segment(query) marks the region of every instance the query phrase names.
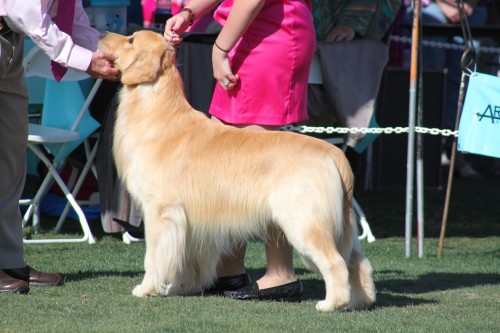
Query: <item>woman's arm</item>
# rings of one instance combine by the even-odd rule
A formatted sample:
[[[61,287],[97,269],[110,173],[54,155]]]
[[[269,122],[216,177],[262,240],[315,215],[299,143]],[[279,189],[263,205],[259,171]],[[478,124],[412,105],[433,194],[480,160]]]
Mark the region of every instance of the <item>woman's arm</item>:
[[[206,14],[220,2],[220,0],[191,0],[186,4],[185,9],[189,9],[191,11],[185,10],[181,11],[166,21],[165,26],[164,36],[168,41],[169,39],[173,45],[179,44],[182,40],[181,35],[188,29],[193,18],[200,18]]]
[[[264,4],[265,0],[235,0],[223,28],[220,32],[214,46],[212,54],[212,59],[214,76],[224,89],[232,89],[236,84],[239,78],[237,74],[233,74],[229,63],[228,53],[235,45],[250,25],[262,8]],[[184,6],[190,10],[182,11],[175,15],[166,22],[164,36],[168,40],[173,44],[179,44],[182,40],[181,35],[188,29],[193,15],[200,17],[206,14],[219,3],[219,0],[191,0]]]
[[[232,7],[226,22],[219,34],[212,51],[212,60],[214,77],[221,85],[225,89],[232,89],[237,83],[239,79],[239,75],[233,73],[229,63],[228,53],[235,45],[247,29],[262,8],[265,0],[235,0]]]
[[[232,49],[238,40],[243,34],[259,12],[264,4],[265,0],[235,0],[227,20],[216,41],[217,46],[218,46],[224,50],[228,51]]]

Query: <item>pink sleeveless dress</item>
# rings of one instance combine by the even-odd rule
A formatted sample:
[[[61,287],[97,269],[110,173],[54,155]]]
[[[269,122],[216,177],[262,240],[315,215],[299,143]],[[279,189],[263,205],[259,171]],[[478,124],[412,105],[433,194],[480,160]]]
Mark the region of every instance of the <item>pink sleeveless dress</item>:
[[[264,6],[241,38],[229,54],[232,70],[239,75],[240,79],[237,85],[231,90],[226,91],[217,83],[209,111],[215,117],[231,124],[283,125],[307,120],[307,92],[309,69],[315,49],[315,35],[310,4],[310,0],[266,0]],[[224,0],[214,14],[214,19],[223,26],[234,0]]]

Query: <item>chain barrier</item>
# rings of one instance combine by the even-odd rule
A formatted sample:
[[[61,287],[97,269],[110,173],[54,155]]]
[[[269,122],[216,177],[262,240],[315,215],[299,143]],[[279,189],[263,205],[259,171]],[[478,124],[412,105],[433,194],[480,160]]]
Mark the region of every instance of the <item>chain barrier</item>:
[[[351,128],[339,127],[323,127],[301,126],[287,125],[282,127],[283,130],[301,133],[304,134],[310,133],[319,134],[335,134],[359,134],[401,134],[410,132],[410,127],[393,127],[377,128],[355,127]],[[415,133],[424,134],[458,137],[458,131],[454,131],[449,129],[430,128],[415,126]],[[465,50],[465,46],[463,45],[449,43],[430,40],[422,40],[422,45],[438,48],[461,50]],[[411,38],[403,36],[392,35],[389,39],[392,42],[400,42],[402,43],[411,44]],[[485,46],[477,48],[479,52],[498,54],[500,55],[500,47],[483,47]]]
[[[461,50],[465,50],[465,45],[455,44],[437,41],[431,40],[422,40],[422,45],[427,46],[438,48],[450,49]],[[494,47],[492,46],[488,47],[482,46],[477,48],[478,52],[497,54],[500,54],[500,47]],[[412,40],[411,38],[403,36],[391,35],[389,39],[390,41],[399,42],[407,44],[411,44]]]
[[[377,128],[355,127],[351,128],[339,127],[315,127],[302,125],[302,126],[287,125],[282,127],[283,130],[305,134],[309,133],[320,134],[324,133],[329,134],[337,133],[338,134],[359,134],[357,133],[366,134],[401,134],[410,132],[410,127],[393,127]],[[415,126],[415,133],[457,137],[459,132],[448,129],[430,128]]]

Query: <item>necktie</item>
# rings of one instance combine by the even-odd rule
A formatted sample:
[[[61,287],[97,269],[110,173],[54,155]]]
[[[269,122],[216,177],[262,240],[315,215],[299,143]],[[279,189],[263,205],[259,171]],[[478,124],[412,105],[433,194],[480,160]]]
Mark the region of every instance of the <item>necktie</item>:
[[[66,33],[71,36],[73,28],[73,24],[75,7],[75,0],[59,0],[57,8],[56,24],[61,31]],[[67,68],[53,61],[51,63],[51,68],[55,79],[58,83],[67,72]]]

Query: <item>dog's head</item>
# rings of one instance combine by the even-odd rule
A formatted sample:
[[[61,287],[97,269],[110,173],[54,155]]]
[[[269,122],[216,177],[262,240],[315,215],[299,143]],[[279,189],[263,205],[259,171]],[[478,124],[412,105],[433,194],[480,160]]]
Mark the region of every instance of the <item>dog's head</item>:
[[[104,33],[99,43],[99,50],[112,53],[118,57],[115,61],[114,66],[122,72],[121,81],[124,85],[136,85],[155,81],[162,70],[167,66],[172,65],[175,60],[175,54],[173,45],[167,45],[166,41],[162,35],[151,31],[144,30],[136,32],[130,36],[125,36],[114,33]]]

